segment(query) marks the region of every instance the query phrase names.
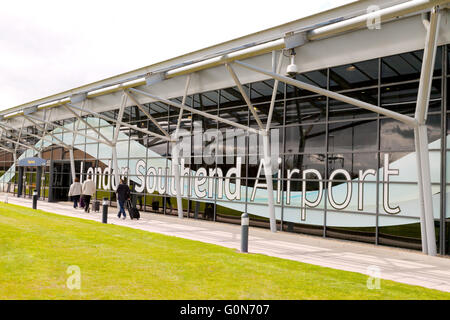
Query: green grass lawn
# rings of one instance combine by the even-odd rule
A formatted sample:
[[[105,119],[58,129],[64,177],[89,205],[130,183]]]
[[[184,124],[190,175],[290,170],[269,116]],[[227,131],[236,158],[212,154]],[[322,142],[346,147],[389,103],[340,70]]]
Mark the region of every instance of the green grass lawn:
[[[214,245],[157,234],[120,226],[102,224],[97,222],[61,216],[18,206],[0,203],[0,299],[450,299],[449,293],[382,280],[380,290],[368,290],[366,284],[367,276],[256,254],[240,254],[234,250]],[[69,276],[66,272],[70,265],[80,266],[81,274],[81,290],[71,290],[65,285]]]

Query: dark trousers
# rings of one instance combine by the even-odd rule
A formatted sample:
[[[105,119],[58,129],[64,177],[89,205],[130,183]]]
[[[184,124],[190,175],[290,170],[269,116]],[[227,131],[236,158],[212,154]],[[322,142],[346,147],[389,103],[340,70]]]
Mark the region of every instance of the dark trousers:
[[[80,200],[80,195],[74,195],[73,197],[72,195],[72,200],[74,204],[74,208],[77,208],[78,207],[78,203]]]
[[[118,216],[120,219],[121,215],[122,213],[124,217],[126,217],[125,206],[125,201],[118,200],[119,206],[119,211]]]
[[[84,210],[85,208],[85,212],[88,212],[90,208],[89,207],[90,205],[91,195],[83,195],[84,199],[85,206]]]

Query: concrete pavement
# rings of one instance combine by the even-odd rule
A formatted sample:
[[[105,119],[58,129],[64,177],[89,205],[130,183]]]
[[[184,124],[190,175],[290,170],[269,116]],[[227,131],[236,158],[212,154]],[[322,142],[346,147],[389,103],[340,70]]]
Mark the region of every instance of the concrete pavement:
[[[311,264],[370,275],[375,270],[379,270],[381,278],[418,286],[450,292],[450,259],[446,257],[429,257],[420,252],[403,249],[372,245],[363,243],[310,236],[284,232],[271,233],[269,230],[250,227],[249,248],[249,253],[258,253]],[[109,208],[108,223],[209,243],[240,250],[240,226],[230,224],[191,219],[179,219],[175,216],[171,216],[142,212],[140,221],[117,218],[117,209]],[[81,210],[73,209],[70,203],[49,203],[45,201],[38,201],[38,209],[62,215],[92,220],[101,222],[101,213],[92,212],[88,214]],[[10,195],[7,199],[9,203],[32,208],[32,199],[17,198]],[[0,201],[4,201],[5,195],[0,193]]]

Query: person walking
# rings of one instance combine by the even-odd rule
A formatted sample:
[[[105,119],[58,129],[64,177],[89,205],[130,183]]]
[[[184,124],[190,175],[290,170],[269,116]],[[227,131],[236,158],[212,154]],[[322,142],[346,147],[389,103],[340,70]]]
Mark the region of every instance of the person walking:
[[[118,187],[116,191],[119,207],[118,218],[120,219],[122,213],[123,215],[123,219],[127,218],[126,217],[125,206],[125,202],[130,199],[130,190],[129,186],[125,183],[123,179],[121,179]]]
[[[80,182],[79,183],[79,178],[75,178],[75,181],[71,184],[68,195],[72,199],[74,208],[77,209],[78,205],[79,200],[80,202],[80,198],[82,191],[82,186]]]
[[[87,180],[83,182],[82,188],[82,192],[83,198],[85,205],[85,212],[89,213],[90,211],[90,202],[91,198],[96,191],[96,187],[94,181],[90,178],[92,177],[88,176]]]

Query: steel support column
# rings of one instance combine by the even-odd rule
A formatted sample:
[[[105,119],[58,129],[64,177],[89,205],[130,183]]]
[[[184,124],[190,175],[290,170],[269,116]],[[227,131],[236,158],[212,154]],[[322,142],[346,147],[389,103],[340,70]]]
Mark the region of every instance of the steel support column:
[[[113,164],[114,176],[116,191],[120,182],[120,178],[118,162],[117,155],[116,145],[114,145],[110,148],[112,148],[112,156]]]
[[[420,150],[421,144],[419,139],[419,135],[418,126],[414,130],[415,145],[416,155],[417,170],[418,180],[419,200],[420,216],[421,236],[422,244],[422,251],[424,254],[428,254],[428,246],[427,239],[426,222],[425,213],[424,200],[423,183],[422,172],[421,159],[420,155],[422,154]]]
[[[270,147],[269,134],[266,130],[262,135],[263,141],[264,165],[264,169],[266,181],[268,197],[269,216],[270,222],[270,228],[271,232],[277,232],[276,221],[273,190],[273,182],[272,178],[273,178],[271,158]]]
[[[259,134],[263,141],[263,152],[264,170],[266,181],[266,187],[268,195],[268,203],[270,227],[271,232],[277,232],[275,209],[273,191],[273,176],[271,158],[271,143],[269,135],[270,133],[270,126],[273,114],[278,84],[278,80],[274,80],[274,86],[266,126],[265,129],[250,99],[245,92],[233,68],[227,63],[226,67],[235,82],[254,117],[260,129]],[[276,53],[275,50],[272,54],[272,71],[279,73],[281,66],[283,56],[283,52],[281,50],[278,64],[276,64]]]
[[[429,20],[424,18],[424,25],[427,30],[418,93],[415,116],[417,123],[417,127],[414,131],[417,161],[418,180],[420,196],[419,197],[421,212],[421,221],[422,251],[432,256],[437,255],[433,208],[431,176],[428,143],[428,136],[426,123],[428,110],[430,93],[436,53],[438,33],[438,29],[440,17],[438,8],[434,7],[431,11]]]
[[[270,228],[271,232],[277,232],[275,209],[273,191],[273,176],[271,158],[271,142],[269,137],[270,129],[276,97],[278,86],[278,80],[274,80],[274,85],[265,131],[260,134],[263,140],[263,145],[264,165],[267,188],[268,196],[269,217],[270,223]],[[280,54],[278,64],[276,64],[276,52],[274,51],[272,55],[272,71],[280,73],[283,56],[283,52],[281,50]]]
[[[71,148],[69,149],[70,167],[71,170],[72,184],[75,180],[76,176],[75,167],[74,156],[74,152],[73,148]]]
[[[126,103],[127,99],[127,95],[123,94],[120,108],[116,123],[113,139],[111,144],[112,148],[113,167],[114,173],[115,184],[116,188],[119,186],[120,182],[120,178],[118,162],[117,151],[117,146],[116,148],[118,138],[119,136],[121,123],[123,116]]]
[[[186,81],[184,93],[182,101],[182,108],[180,108],[177,125],[173,139],[172,146],[172,171],[174,176],[174,180],[177,202],[178,218],[183,219],[184,215],[182,203],[182,185],[185,186],[181,182],[180,171],[181,173],[181,164],[179,160],[179,149],[180,149],[178,144],[179,140],[179,132],[185,104],[186,104],[187,93],[192,75],[188,75]]]

